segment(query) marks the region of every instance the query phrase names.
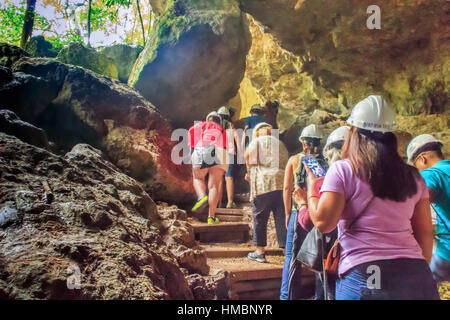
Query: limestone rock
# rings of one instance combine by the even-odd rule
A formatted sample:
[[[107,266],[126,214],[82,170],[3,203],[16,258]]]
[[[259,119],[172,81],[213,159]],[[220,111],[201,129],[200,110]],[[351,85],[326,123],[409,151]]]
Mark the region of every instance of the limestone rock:
[[[381,9],[381,30],[371,30],[367,28],[366,21],[369,17],[365,10],[374,3],[369,0],[358,1],[354,0],[334,1],[318,0],[241,0],[241,7],[258,21],[264,25],[264,32],[273,34],[282,47],[293,54],[301,60],[301,70],[308,75],[316,87],[316,92],[323,92],[318,97],[320,108],[333,112],[344,111],[369,94],[380,94],[386,97],[393,107],[401,114],[408,115],[423,113],[440,113],[449,108],[449,72],[448,9],[445,0],[433,1],[407,1],[385,2],[379,5]]]
[[[99,52],[112,60],[117,69],[118,73],[118,79],[122,82],[127,83],[131,70],[135,62],[143,48],[138,46],[139,47],[134,47],[127,45],[122,44],[118,44],[105,48]]]
[[[241,13],[237,2],[232,0],[216,1],[203,0],[199,1],[183,0],[176,0],[157,18],[155,29],[134,66],[129,79],[128,84],[136,89],[170,119],[174,126],[188,127],[192,125],[193,121],[203,119],[212,109],[216,109],[233,97],[237,92],[245,70],[245,58],[250,45],[250,36],[245,15]]]
[[[32,125],[19,119],[17,115],[13,112],[9,110],[0,110],[0,131],[17,137],[23,141],[34,145],[43,148],[49,148],[49,145],[46,134],[43,130]]]
[[[114,79],[118,79],[118,72],[113,60],[103,54],[98,52],[94,49],[85,47],[80,43],[71,43],[70,45],[60,50],[56,58],[58,60],[62,62],[67,64],[71,64],[89,69],[97,73],[105,75]]]
[[[29,54],[20,48],[16,46],[10,45],[6,43],[0,43],[0,66],[8,67],[8,68],[12,66],[12,64],[24,56],[29,56]]]
[[[45,40],[45,39],[42,35],[38,35],[38,36],[31,37],[29,40],[26,44],[24,50],[31,55],[35,57],[56,57],[57,53],[54,49],[51,43]]]
[[[88,143],[104,151],[108,157],[126,173],[145,183],[147,190],[154,199],[176,202],[190,201],[192,197],[191,171],[189,166],[176,166],[171,159],[171,151],[175,144],[171,139],[171,128],[167,121],[152,104],[126,85],[82,68],[68,65],[46,58],[23,58],[14,65],[13,80],[0,85],[0,94],[2,98],[0,105],[9,108],[26,121],[45,130],[52,141],[56,143],[56,148],[65,152],[71,149],[77,143]],[[34,100],[27,97],[34,96]]]
[[[137,203],[145,203],[149,197],[140,183],[120,172],[114,165],[103,159],[102,152],[87,145],[78,145],[64,157],[59,156],[25,143],[12,136],[0,132],[0,291],[4,299],[192,299],[193,295],[175,257],[167,247],[167,239],[177,242],[167,235],[155,205],[149,207],[147,213]],[[38,202],[43,190],[41,183],[43,179],[49,182],[56,199],[38,214],[29,210]],[[129,202],[129,197],[121,198],[124,192],[138,199],[135,203]]]

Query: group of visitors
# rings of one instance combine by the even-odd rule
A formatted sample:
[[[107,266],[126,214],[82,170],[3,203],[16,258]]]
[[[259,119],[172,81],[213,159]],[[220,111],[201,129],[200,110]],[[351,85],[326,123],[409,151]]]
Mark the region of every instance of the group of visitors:
[[[280,296],[282,300],[304,298],[301,273],[304,266],[299,262],[298,255],[309,233],[313,231],[336,238],[330,254],[338,260],[338,266],[335,275],[331,271],[325,279],[320,272],[316,273],[316,299],[333,298],[340,300],[357,299],[440,299],[436,283],[450,280],[450,161],[444,159],[441,141],[428,134],[418,135],[407,146],[407,162],[402,159],[397,150],[395,113],[382,97],[371,95],[355,105],[345,127],[339,127],[328,136],[324,148],[321,148],[323,136],[318,126],[311,124],[302,129],[299,138],[303,151],[290,157],[284,145],[272,132],[276,127],[278,104],[266,103],[273,109],[266,118],[259,105],[254,106],[245,122],[245,136],[239,138],[231,124],[224,127],[225,108],[209,114],[205,121],[197,124],[200,133],[194,133],[195,126],[190,130],[194,184],[198,199],[193,211],[209,205],[209,223],[217,223],[215,216],[220,186],[232,152],[226,152],[232,143],[238,152],[245,150],[246,178],[250,185],[250,196],[253,206],[253,239],[256,250],[248,254],[248,258],[260,262],[266,262],[264,249],[267,244],[267,224],[270,212],[273,212],[278,243],[286,251]],[[433,254],[433,230],[430,205],[436,213],[436,248]],[[214,165],[207,164],[207,148],[217,161]],[[204,178],[208,174],[208,195]],[[309,165],[312,158],[316,167]]]

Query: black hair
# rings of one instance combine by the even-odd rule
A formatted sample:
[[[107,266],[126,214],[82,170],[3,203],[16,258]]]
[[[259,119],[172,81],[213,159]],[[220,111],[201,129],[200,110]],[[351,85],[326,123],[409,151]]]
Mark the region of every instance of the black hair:
[[[435,152],[437,156],[438,157],[442,159],[444,158],[442,151],[442,144],[439,142],[430,142],[432,143],[428,143],[419,148],[418,150],[413,153],[411,159],[416,159],[419,155],[420,154],[424,152],[431,151]]]

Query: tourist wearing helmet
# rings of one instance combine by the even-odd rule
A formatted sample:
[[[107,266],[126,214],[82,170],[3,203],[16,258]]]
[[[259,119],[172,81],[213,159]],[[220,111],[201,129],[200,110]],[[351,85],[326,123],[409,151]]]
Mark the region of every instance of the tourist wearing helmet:
[[[312,221],[319,232],[326,233],[338,227],[338,235],[339,260],[338,271],[339,279],[336,283],[336,299],[341,300],[374,299],[439,299],[436,284],[428,265],[431,259],[433,243],[428,191],[425,182],[414,168],[405,164],[397,151],[397,141],[393,132],[396,128],[395,113],[380,96],[370,96],[355,105],[347,122],[352,125],[342,151],[342,159],[332,164],[325,177],[319,179],[308,169],[308,184],[307,199]]]
[[[443,143],[431,135],[427,134],[423,134],[414,138],[409,144],[407,148],[407,152],[408,162],[419,170],[421,175],[425,180],[426,184],[429,189],[431,203],[436,213],[437,231],[437,244],[435,253],[433,254],[430,266],[435,280],[439,282],[446,281],[450,281],[450,161],[444,159],[442,149]]]
[[[301,268],[293,263],[292,258],[296,256],[307,233],[312,227],[312,223],[305,225],[300,225],[297,223],[298,219],[298,210],[306,206],[306,201],[301,202],[296,204],[292,202],[292,195],[295,188],[306,188],[306,181],[307,173],[301,160],[305,155],[313,155],[326,170],[328,166],[322,155],[320,147],[322,137],[322,133],[317,125],[312,124],[305,127],[300,134],[299,139],[303,148],[302,152],[291,157],[288,162],[285,170],[283,194],[283,198],[285,210],[287,234],[286,245],[286,254],[284,263],[280,296],[281,300],[293,299],[296,300],[302,296],[301,288],[298,286],[289,286],[289,283],[300,283],[301,275]],[[316,298],[321,298],[317,295]]]
[[[198,199],[191,211],[199,212],[209,205],[208,224],[218,223],[219,221],[215,214],[219,198],[219,190],[224,174],[227,170],[229,161],[227,152],[228,146],[227,135],[223,133],[222,119],[217,112],[212,112],[207,116],[205,121],[199,122],[189,129],[189,146],[193,149],[191,157],[193,176],[193,185]],[[206,175],[208,175],[208,187],[205,181]]]
[[[284,168],[288,160],[288,154],[287,150],[282,142],[272,135],[272,127],[266,123],[260,123],[254,128],[252,140],[245,153],[245,158],[248,172],[246,178],[250,184],[250,198],[252,202],[253,228],[253,240],[256,250],[248,254],[248,258],[260,262],[265,262],[265,247],[267,244],[267,224],[271,212],[273,212],[278,243],[280,248],[285,248],[286,232],[283,199],[282,193],[283,185]]]

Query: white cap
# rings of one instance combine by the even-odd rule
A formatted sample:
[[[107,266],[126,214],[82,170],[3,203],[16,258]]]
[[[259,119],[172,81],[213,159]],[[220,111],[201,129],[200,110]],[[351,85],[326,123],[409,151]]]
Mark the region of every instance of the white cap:
[[[359,128],[379,132],[392,132],[396,130],[396,114],[382,97],[377,95],[370,95],[370,96],[357,103],[354,107],[350,116],[347,121],[350,125]]]
[[[347,137],[350,127],[348,126],[342,126],[338,128],[331,132],[327,139],[324,149],[327,149],[328,146],[333,143],[340,141],[345,141]]]
[[[321,139],[323,137],[321,132],[318,126],[314,124],[310,124],[303,129],[299,138],[299,139],[304,138],[317,138]]]
[[[229,110],[226,106],[222,106],[217,112],[219,115],[223,115],[230,116],[230,114]]]
[[[442,146],[443,145],[442,141],[438,140],[433,136],[429,134],[423,134],[418,136],[411,140],[407,147],[407,159],[409,164],[412,164],[414,159],[412,158],[415,156],[419,156],[415,154],[419,149],[427,144],[432,143],[438,143]]]

